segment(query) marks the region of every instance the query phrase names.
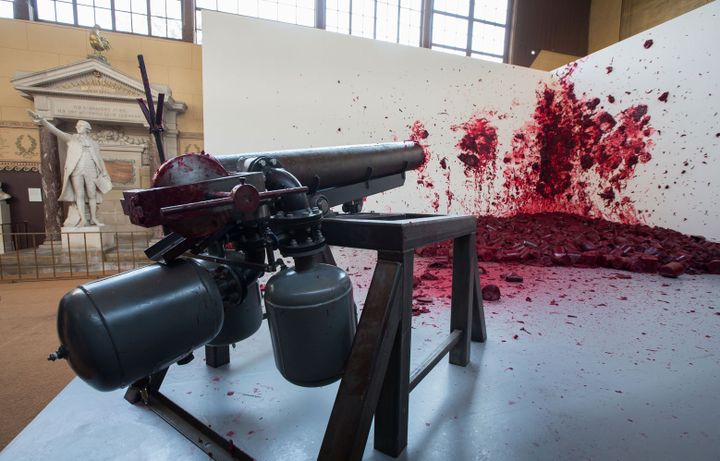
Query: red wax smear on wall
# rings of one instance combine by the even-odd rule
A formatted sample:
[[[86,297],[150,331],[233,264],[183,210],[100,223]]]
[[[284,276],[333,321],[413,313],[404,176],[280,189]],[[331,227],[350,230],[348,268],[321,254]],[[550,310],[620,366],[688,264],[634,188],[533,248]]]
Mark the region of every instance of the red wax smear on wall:
[[[538,99],[532,121],[514,133],[511,150],[502,160],[506,164],[503,168],[504,186],[495,199],[500,207],[499,214],[532,213],[553,211],[573,213],[581,216],[610,218],[627,223],[638,223],[640,220],[629,198],[620,195],[634,174],[636,166],[650,160],[651,137],[653,133],[646,105],[631,106],[614,115],[600,107],[601,99],[576,95],[574,83],[569,79],[576,67],[571,65],[556,85],[544,85],[537,93]]]
[[[496,162],[498,143],[497,131],[495,127],[491,125],[488,118],[474,118],[460,125],[451,126],[452,131],[464,131],[464,135],[457,144],[456,147],[462,152],[458,157],[464,165],[466,176],[479,176],[489,178],[494,178],[496,170]]]

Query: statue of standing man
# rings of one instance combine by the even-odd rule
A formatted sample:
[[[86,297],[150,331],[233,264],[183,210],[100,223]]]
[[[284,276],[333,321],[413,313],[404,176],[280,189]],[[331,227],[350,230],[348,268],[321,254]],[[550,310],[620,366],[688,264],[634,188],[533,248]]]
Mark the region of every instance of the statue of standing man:
[[[102,195],[112,190],[112,184],[101,156],[99,145],[90,136],[91,127],[89,123],[83,120],[79,120],[76,125],[76,134],[65,133],[34,112],[27,110],[35,122],[43,125],[60,139],[67,143],[67,153],[63,171],[63,178],[62,189],[58,200],[75,203],[79,217],[71,219],[71,212],[64,224],[76,227],[88,225],[86,210],[86,205],[89,210],[90,224],[97,225],[104,225],[97,219],[97,205],[102,202]]]

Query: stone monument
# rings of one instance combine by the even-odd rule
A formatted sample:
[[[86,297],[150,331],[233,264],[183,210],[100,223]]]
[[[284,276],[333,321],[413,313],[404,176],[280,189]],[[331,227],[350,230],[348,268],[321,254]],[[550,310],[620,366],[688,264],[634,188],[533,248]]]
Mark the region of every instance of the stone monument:
[[[10,234],[12,231],[9,205],[7,202],[11,197],[10,195],[2,190],[2,183],[0,183],[0,254],[13,250],[12,239]]]
[[[102,248],[106,249],[115,246],[114,234],[110,234],[100,237],[102,225],[97,216],[98,203],[102,203],[103,194],[112,191],[112,183],[100,153],[100,146],[90,137],[91,125],[82,119],[77,122],[75,134],[65,133],[34,112],[30,110],[28,112],[36,123],[41,124],[59,139],[67,144],[67,153],[63,169],[61,190],[58,201],[71,202],[67,217],[61,230],[63,245],[74,247]]]
[[[121,203],[124,190],[150,187],[156,154],[151,151],[147,123],[138,105],[137,98],[146,98],[142,82],[123,74],[105,62],[98,59],[87,59],[83,61],[32,73],[18,74],[11,82],[23,96],[33,101],[32,110],[60,130],[74,135],[77,120],[85,120],[93,126],[89,136],[99,145],[100,154],[112,183],[112,190],[104,194],[96,216],[105,225],[102,229],[104,238],[107,232],[149,234],[148,230],[131,224],[123,212]],[[42,182],[45,227],[48,236],[60,236],[61,228],[78,224],[65,221],[67,216],[60,200],[64,165],[69,145],[61,141],[47,126],[40,124],[40,171]],[[163,141],[168,159],[180,154],[177,118],[188,107],[173,98],[171,89],[164,85],[152,85],[152,96],[156,102],[160,92],[165,94],[165,109],[163,113]],[[75,204],[69,210],[73,215],[71,222],[79,218]],[[92,217],[86,216],[88,223]],[[72,187],[71,181],[66,187]]]

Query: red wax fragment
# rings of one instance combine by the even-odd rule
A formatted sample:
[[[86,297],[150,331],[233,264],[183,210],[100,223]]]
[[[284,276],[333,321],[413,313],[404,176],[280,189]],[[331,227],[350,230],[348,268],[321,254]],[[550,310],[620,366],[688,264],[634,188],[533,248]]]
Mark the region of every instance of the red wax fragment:
[[[490,301],[495,301],[499,300],[501,295],[499,287],[493,284],[482,287],[482,296],[483,300]]]
[[[523,282],[523,277],[519,275],[514,273],[510,273],[505,276],[505,281],[513,283],[519,283]]]
[[[667,102],[668,96],[669,96],[669,92],[665,91],[667,92],[662,93],[658,98],[658,100],[663,102]]]
[[[666,277],[675,278],[682,274],[685,270],[685,267],[682,263],[675,261],[669,263],[659,267],[658,271],[661,275]]]
[[[653,47],[654,42],[652,39],[649,39],[645,41],[643,45],[645,49],[649,49],[652,45]]]
[[[707,265],[707,271],[712,274],[720,274],[720,259],[714,259],[716,260],[711,260]]]

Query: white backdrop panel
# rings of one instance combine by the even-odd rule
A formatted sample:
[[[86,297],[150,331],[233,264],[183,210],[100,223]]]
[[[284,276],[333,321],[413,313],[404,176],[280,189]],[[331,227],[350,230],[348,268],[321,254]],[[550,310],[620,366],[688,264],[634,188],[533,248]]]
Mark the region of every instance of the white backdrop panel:
[[[636,167],[636,177],[628,183],[627,195],[631,197],[637,209],[649,210],[647,221],[651,224],[675,229],[688,234],[699,234],[720,241],[720,97],[720,58],[717,47],[720,42],[720,2],[715,2],[595,53],[580,61],[572,77],[577,92],[599,97],[608,106],[606,97],[611,94],[615,99],[613,106],[622,108],[646,103],[654,130],[651,162]],[[667,103],[657,99],[668,91]],[[612,66],[612,72],[607,73],[607,66]]]
[[[205,142],[206,150],[212,154],[409,140],[411,124],[421,120],[431,135],[427,138],[432,156],[426,173],[436,185],[432,189],[416,183],[416,173],[410,173],[405,186],[369,200],[367,208],[379,211],[432,211],[431,203],[438,199],[441,212],[448,211],[446,189],[451,188],[456,196],[449,211],[471,213],[491,212],[488,201],[477,201],[478,195],[484,193],[465,177],[456,146],[462,134],[451,130],[451,126],[465,122],[474,115],[490,111],[511,112],[509,116],[496,122],[500,149],[509,146],[512,134],[533,113],[537,84],[549,78],[549,73],[450,55],[420,48],[404,46],[287,24],[204,11],[203,75]],[[438,163],[445,156],[451,169],[450,185]]]

